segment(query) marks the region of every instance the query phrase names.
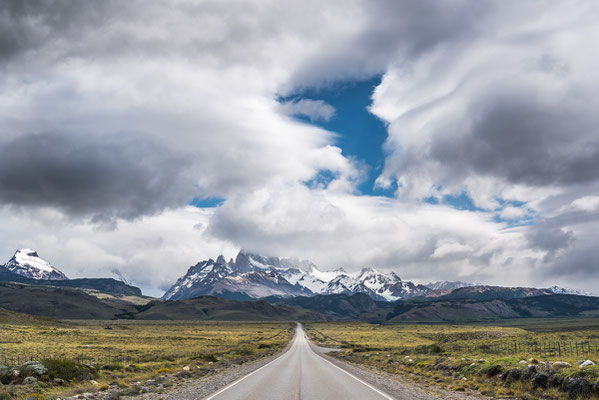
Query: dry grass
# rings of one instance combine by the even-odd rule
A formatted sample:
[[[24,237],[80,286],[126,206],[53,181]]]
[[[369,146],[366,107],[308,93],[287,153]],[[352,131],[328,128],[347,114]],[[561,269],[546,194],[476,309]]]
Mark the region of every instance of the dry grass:
[[[515,326],[463,325],[422,325],[414,324],[392,325],[373,325],[362,323],[312,323],[305,327],[311,339],[325,346],[340,348],[336,356],[351,362],[369,365],[390,373],[406,375],[426,385],[433,385],[453,391],[471,391],[497,398],[510,398],[517,397],[567,399],[568,395],[559,387],[549,385],[537,389],[530,379],[516,380],[505,379],[505,374],[512,369],[526,370],[531,363],[537,364],[540,373],[551,373],[548,362],[563,361],[571,363],[572,367],[560,370],[558,378],[566,380],[570,377],[580,376],[588,380],[592,385],[598,384],[599,368],[591,367],[580,370],[577,362],[587,358],[597,362],[599,357],[595,354],[578,355],[574,354],[550,355],[529,354],[524,352],[491,353],[482,345],[508,344],[517,341],[535,342],[564,341],[591,341],[597,339],[599,332],[596,327],[596,321],[582,320],[578,321],[570,320],[562,324],[558,321],[534,321],[535,332]],[[583,398],[597,398],[592,394]],[[494,367],[499,372],[493,375]]]
[[[133,382],[147,380],[166,373],[181,371],[183,367],[189,366],[193,376],[201,376],[234,363],[238,364],[275,353],[283,348],[292,339],[294,323],[187,322],[183,321],[70,321],[57,324],[0,324],[0,365],[5,364],[4,357],[12,359],[25,356],[39,360],[50,358],[64,358],[93,364],[98,371],[97,384],[84,381],[65,382],[59,385],[51,381],[42,382],[38,392],[50,398],[106,389],[107,385],[117,383],[124,390],[131,387]],[[0,394],[10,392],[17,398],[30,390],[24,385],[13,385],[0,388]],[[125,362],[114,362],[114,357],[131,358]]]

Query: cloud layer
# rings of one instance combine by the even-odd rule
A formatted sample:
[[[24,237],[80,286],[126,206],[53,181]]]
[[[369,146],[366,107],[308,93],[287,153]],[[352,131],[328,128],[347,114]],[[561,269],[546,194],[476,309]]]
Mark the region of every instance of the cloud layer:
[[[597,36],[598,5],[588,0],[548,5],[542,1],[398,1],[356,2],[150,2],[144,1],[87,3],[22,1],[2,2],[0,18],[0,212],[9,221],[0,232],[0,254],[8,259],[16,246],[35,247],[71,275],[111,275],[114,268],[153,293],[175,279],[195,260],[244,247],[269,254],[307,257],[326,267],[378,266],[418,280],[453,278],[508,284],[561,284],[590,289],[596,285],[597,194],[599,190],[599,148],[597,107],[599,103],[599,58],[590,53],[588,39]],[[388,124],[385,167],[377,182],[378,187],[397,189],[394,198],[361,195],[357,189],[368,171],[360,160],[344,156],[338,135],[293,118],[327,121],[335,116],[335,109],[318,98],[295,98],[305,87],[322,87],[382,75],[369,110]],[[193,211],[185,205],[194,198],[225,198],[220,208]],[[477,211],[459,210],[443,203],[448,196],[468,196]]]

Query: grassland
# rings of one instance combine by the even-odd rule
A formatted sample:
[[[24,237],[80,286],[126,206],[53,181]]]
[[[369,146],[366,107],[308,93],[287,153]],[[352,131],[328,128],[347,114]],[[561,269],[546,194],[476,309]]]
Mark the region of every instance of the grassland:
[[[341,349],[335,356],[348,361],[377,368],[393,374],[407,375],[422,383],[456,391],[470,391],[497,398],[599,398],[599,366],[579,367],[579,362],[588,359],[597,362],[599,358],[596,348],[586,353],[564,352],[556,354],[545,351],[539,346],[520,347],[513,344],[532,343],[592,343],[599,338],[599,319],[537,320],[502,321],[503,326],[481,325],[427,325],[413,324],[391,325],[373,325],[362,323],[314,323],[306,325],[306,330],[311,339],[322,345]]]
[[[110,384],[125,388],[134,382],[185,369],[187,375],[201,376],[235,363],[239,364],[280,351],[289,341],[293,334],[294,323],[187,322],[183,321],[34,321],[18,325],[13,319],[0,325],[0,365],[7,364],[17,368],[26,358],[41,361],[45,359],[66,359],[82,365],[91,365],[94,369],[94,379],[74,379],[69,382],[57,381],[41,378],[34,389],[48,398],[52,398],[85,391],[93,391],[108,388]],[[0,388],[0,399],[3,393],[10,393],[13,398],[20,398],[30,389],[17,380]]]

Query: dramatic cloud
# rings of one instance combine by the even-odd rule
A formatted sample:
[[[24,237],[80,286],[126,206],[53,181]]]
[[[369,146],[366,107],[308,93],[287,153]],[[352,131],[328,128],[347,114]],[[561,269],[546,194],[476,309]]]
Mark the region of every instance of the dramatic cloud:
[[[48,133],[21,136],[0,145],[0,202],[16,206],[53,206],[73,216],[82,217],[90,216],[97,221],[113,221],[118,218],[129,219],[157,213],[168,207],[179,207],[194,196],[193,183],[185,169],[189,163],[181,154],[177,155],[138,135],[126,134],[101,136],[81,134],[72,135]]]
[[[599,283],[593,274],[596,269],[597,194],[599,190],[599,116],[599,58],[589,51],[589,39],[597,36],[598,5],[585,0],[550,4],[539,1],[329,1],[273,2],[169,1],[38,2],[25,0],[3,2],[0,11],[0,213],[4,222],[0,235],[5,259],[19,246],[34,247],[72,276],[110,274],[112,269],[155,294],[197,260],[224,252],[230,257],[240,246],[268,254],[307,257],[326,267],[371,265],[395,270],[403,277],[423,280],[449,278],[508,284],[568,284],[588,289]],[[297,119],[325,122],[342,114],[316,96],[301,98],[303,89],[325,87],[380,75],[383,80],[373,93],[370,111],[388,125],[385,166],[376,183],[395,197],[364,196],[358,190],[368,170],[361,160],[343,154],[343,132],[329,132]],[[223,205],[213,209],[193,209],[185,206],[194,198],[224,198]],[[453,195],[472,199],[473,210],[459,210],[446,204]]]

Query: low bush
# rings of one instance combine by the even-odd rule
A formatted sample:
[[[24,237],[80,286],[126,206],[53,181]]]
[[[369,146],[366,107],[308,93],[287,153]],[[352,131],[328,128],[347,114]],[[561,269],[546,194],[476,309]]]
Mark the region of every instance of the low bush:
[[[209,353],[207,354],[203,354],[199,356],[199,358],[205,361],[212,362],[217,362],[218,360],[218,358],[213,354]]]
[[[104,370],[111,371],[122,371],[124,368],[124,366],[120,364],[112,363],[114,364],[107,364],[102,366],[103,371]]]
[[[21,376],[41,376],[47,373],[47,369],[42,362],[34,361],[30,361],[25,363],[21,366],[19,370]]]
[[[42,362],[47,369],[47,376],[51,379],[61,379],[65,381],[82,380],[90,380],[95,378],[98,376],[98,372],[94,367],[68,360],[48,359]]]

